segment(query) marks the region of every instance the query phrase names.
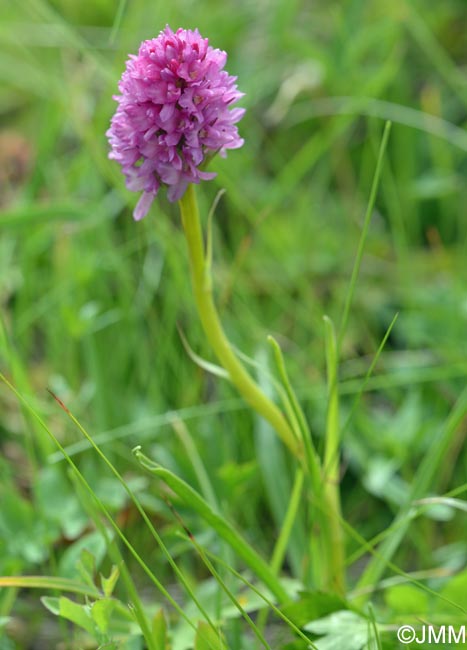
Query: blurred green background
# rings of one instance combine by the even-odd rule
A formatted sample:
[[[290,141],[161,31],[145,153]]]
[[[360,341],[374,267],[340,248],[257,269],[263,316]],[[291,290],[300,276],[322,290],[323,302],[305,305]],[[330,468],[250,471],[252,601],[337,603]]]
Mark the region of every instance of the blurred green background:
[[[467,372],[467,186],[465,182],[467,142],[467,8],[465,0],[324,1],[246,0],[151,2],[4,0],[0,5],[0,243],[1,369],[72,452],[91,483],[144,548],[145,538],[123,495],[46,390],[57,393],[138,490],[169,539],[177,525],[132,460],[130,449],[136,444],[196,486],[197,480],[179,423],[184,423],[202,456],[220,504],[260,550],[270,553],[290,490],[289,466],[276,464],[277,447],[266,426],[251,416],[231,387],[207,375],[190,360],[180,340],[177,323],[196,352],[211,359],[194,312],[185,249],[177,208],[160,199],[143,222],[135,224],[130,216],[138,197],[126,190],[118,165],[108,160],[105,132],[116,105],[112,98],[127,57],[143,39],[155,37],[164,26],[198,28],[213,46],[228,51],[228,72],[237,75],[247,113],[239,127],[245,146],[212,163],[219,177],[199,188],[204,215],[221,187],[227,190],[215,214],[215,279],[218,302],[228,334],[242,351],[264,364],[267,360],[266,334],[273,333],[283,347],[291,377],[319,443],[325,420],[323,314],[340,323],[385,119],[394,121],[343,352],[339,378],[342,398],[344,515],[368,539],[388,525],[407,492],[413,473],[432,444],[465,383]],[[88,534],[87,521],[54,445],[5,387],[0,387],[0,573],[66,573],[77,538]],[[460,568],[467,559],[465,515],[442,511],[414,525],[397,559],[405,569]],[[431,490],[440,494],[466,481],[465,420]],[[351,406],[394,314],[399,317],[357,408]],[[3,593],[0,612],[41,613],[36,601]],[[297,577],[303,572],[302,530],[296,532],[288,557],[289,572]],[[183,560],[196,573],[196,561],[184,555]],[[158,562],[155,550],[148,551],[150,562]],[[174,555],[183,545],[173,538]],[[359,547],[349,538],[349,553]]]

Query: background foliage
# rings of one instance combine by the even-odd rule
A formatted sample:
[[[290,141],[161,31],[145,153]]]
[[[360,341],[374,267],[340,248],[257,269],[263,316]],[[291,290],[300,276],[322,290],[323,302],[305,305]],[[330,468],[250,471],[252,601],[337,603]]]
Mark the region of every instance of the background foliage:
[[[325,423],[324,314],[340,322],[385,119],[394,120],[379,193],[343,349],[340,371],[343,435],[343,512],[350,524],[367,540],[386,529],[406,498],[416,469],[429,454],[465,384],[467,369],[467,224],[466,220],[467,14],[464,0],[343,1],[247,0],[152,2],[8,0],[0,5],[0,242],[1,368],[73,455],[91,485],[166,585],[174,583],[172,573],[152,543],[122,489],[46,390],[54,390],[94,437],[144,502],[171,550],[195,583],[202,584],[207,572],[177,533],[180,527],[156,489],[129,453],[134,444],[204,492],[191,445],[196,444],[217,503],[266,557],[270,555],[291,491],[291,470],[264,423],[256,422],[230,387],[207,374],[190,361],[176,328],[179,324],[196,353],[209,357],[193,307],[184,245],[177,210],[162,198],[143,222],[135,225],[130,216],[137,197],[126,191],[117,166],[107,159],[106,130],[115,105],[112,100],[127,54],[166,25],[199,28],[214,46],[228,51],[228,71],[238,76],[248,113],[240,126],[246,146],[213,163],[219,178],[203,185],[199,198],[206,214],[219,188],[227,189],[215,216],[215,276],[217,296],[227,331],[239,349],[264,364],[267,358],[266,334],[272,333],[283,346],[289,372],[319,445]],[[6,387],[0,388],[0,574],[74,575],[81,547],[89,543],[96,558],[108,569],[103,539],[89,527],[88,516],[54,444]],[[405,571],[430,571],[432,589],[444,587],[434,576],[459,571],[466,563],[466,514],[441,506],[414,521],[395,559]],[[40,639],[58,636],[34,592],[1,591],[0,616],[12,616],[2,648],[42,647]],[[428,492],[441,495],[465,483],[465,418],[460,416],[452,442]],[[306,575],[305,530],[298,523],[291,539],[284,572],[300,580]],[[397,312],[397,323],[356,408],[353,404],[386,330]],[[351,584],[361,572],[361,544],[348,536]],[[205,544],[214,544],[213,533],[181,506],[182,515]],[[379,604],[396,612],[399,595]],[[136,579],[144,592],[145,580],[134,567]]]

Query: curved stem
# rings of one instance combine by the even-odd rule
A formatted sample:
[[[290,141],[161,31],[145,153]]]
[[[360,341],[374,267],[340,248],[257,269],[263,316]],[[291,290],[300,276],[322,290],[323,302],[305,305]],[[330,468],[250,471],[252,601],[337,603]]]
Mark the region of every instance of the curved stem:
[[[206,259],[205,249],[194,185],[190,184],[179,202],[183,226],[188,246],[193,290],[198,313],[206,336],[217,358],[229,375],[230,379],[250,406],[270,423],[282,440],[296,456],[301,457],[301,447],[290,426],[282,413],[275,403],[266,396],[244,367],[234,352],[224,332],[213,300],[210,270],[210,260]]]

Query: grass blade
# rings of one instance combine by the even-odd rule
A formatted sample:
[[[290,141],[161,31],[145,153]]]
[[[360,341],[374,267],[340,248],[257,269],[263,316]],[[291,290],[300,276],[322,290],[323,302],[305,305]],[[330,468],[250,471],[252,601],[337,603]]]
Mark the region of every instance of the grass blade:
[[[215,630],[215,626],[207,612],[197,597],[183,573],[179,568],[154,526],[150,520],[141,504],[116,468],[94,442],[92,438],[80,423],[58,397],[51,393],[52,395],[90,443],[99,456],[111,471],[123,487],[138,511],[152,536],[155,540],[185,590],[209,625]],[[135,609],[135,615],[139,622],[143,614]]]
[[[188,623],[191,627],[195,628],[193,622],[185,615],[183,610],[154,574],[121,530],[112,517],[109,511],[92,489],[76,465],[67,454],[60,442],[55,436],[32,406],[27,401],[15,388],[1,372],[0,378],[16,396],[22,404],[31,414],[51,438],[64,456],[81,488],[85,491],[118,536],[153,583]],[[134,584],[122,559],[119,564],[122,576],[133,602],[133,606],[138,609],[139,618],[144,624],[142,631],[148,645],[148,650],[159,650],[153,644],[149,624],[144,613],[144,609]],[[68,411],[67,407],[63,405],[64,410]]]
[[[347,294],[339,331],[337,346],[338,351],[340,350],[347,326],[350,309],[352,302],[363,255],[365,243],[376,199],[382,168],[385,153],[388,141],[392,123],[387,120],[384,130],[379,151],[369,199],[362,230],[357,250],[355,261]]]

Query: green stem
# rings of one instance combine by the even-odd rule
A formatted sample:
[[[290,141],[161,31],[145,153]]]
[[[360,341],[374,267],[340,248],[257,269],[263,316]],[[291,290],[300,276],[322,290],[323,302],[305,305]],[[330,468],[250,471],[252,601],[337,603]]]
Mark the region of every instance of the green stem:
[[[198,313],[205,333],[212,348],[219,361],[228,373],[231,381],[250,406],[270,423],[282,440],[297,457],[301,457],[301,446],[284,416],[280,410],[262,391],[246,370],[235,354],[224,332],[213,300],[210,267],[210,261],[206,255],[194,186],[190,184],[179,202],[183,226],[188,246],[193,290]]]
[[[275,575],[279,574],[287,549],[288,544],[301,502],[304,482],[304,475],[302,469],[298,468],[296,471],[294,483],[287,511],[283,521],[279,537],[275,545],[272,557],[270,563],[272,571]],[[263,633],[265,629],[270,611],[267,607],[260,611],[257,623],[259,630]]]
[[[324,485],[324,499],[326,507],[326,515],[323,522],[323,539],[325,546],[323,550],[327,561],[325,580],[326,586],[334,592],[344,595],[345,591],[345,561],[344,538],[341,523],[342,519],[340,497],[340,443],[339,420],[339,401],[337,375],[338,358],[335,332],[331,319],[324,317],[325,329],[326,355],[328,382],[328,403],[324,457],[323,479]]]

